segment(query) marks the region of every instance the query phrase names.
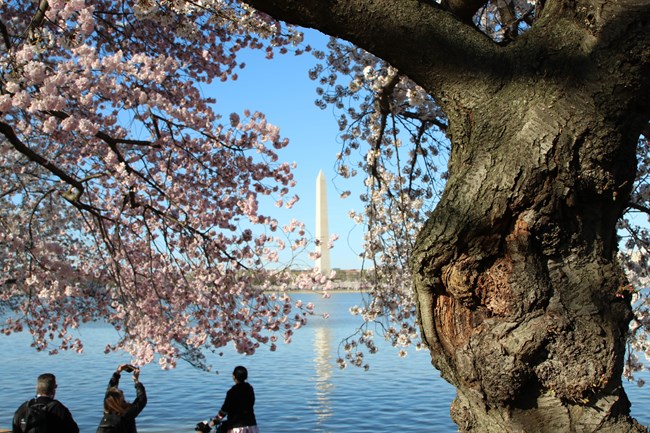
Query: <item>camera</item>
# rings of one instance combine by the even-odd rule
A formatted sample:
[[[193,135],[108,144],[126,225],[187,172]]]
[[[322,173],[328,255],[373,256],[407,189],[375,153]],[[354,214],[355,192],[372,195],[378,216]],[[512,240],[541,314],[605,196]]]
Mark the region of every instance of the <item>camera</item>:
[[[135,367],[131,365],[127,365],[123,367],[123,370],[129,373],[133,372],[135,369]]]
[[[196,431],[202,433],[209,433],[211,429],[211,428],[207,422],[200,422],[196,425],[195,430]]]

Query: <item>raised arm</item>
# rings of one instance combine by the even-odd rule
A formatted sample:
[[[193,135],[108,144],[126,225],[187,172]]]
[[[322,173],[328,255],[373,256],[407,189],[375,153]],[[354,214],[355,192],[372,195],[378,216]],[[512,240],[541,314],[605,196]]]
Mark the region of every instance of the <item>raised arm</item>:
[[[146,391],[144,386],[139,380],[139,376],[140,370],[136,368],[133,373],[133,377],[136,394],[136,398],[132,403],[130,407],[124,415],[125,418],[136,418],[142,410],[143,410],[147,403],[147,398]]]

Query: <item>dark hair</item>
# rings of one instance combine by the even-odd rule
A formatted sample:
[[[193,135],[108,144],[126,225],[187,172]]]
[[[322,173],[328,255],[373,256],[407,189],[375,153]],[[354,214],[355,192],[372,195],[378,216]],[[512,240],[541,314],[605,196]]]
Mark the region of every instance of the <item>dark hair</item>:
[[[54,375],[50,373],[46,373],[40,375],[37,380],[37,394],[40,395],[53,396],[55,392],[56,386],[56,380]]]
[[[245,367],[241,366],[236,366],[233,372],[233,375],[238,382],[243,382],[247,380],[248,374],[247,370]]]

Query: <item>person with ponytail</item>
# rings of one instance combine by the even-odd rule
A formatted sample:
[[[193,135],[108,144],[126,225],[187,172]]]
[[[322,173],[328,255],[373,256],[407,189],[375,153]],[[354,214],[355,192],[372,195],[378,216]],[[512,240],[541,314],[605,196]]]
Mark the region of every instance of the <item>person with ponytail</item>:
[[[139,369],[127,364],[121,364],[113,374],[109,382],[104,399],[104,414],[97,429],[97,433],[137,433],[137,429],[135,419],[145,407],[147,402],[147,398],[144,385],[139,380]],[[119,389],[119,383],[122,371],[131,372],[135,387],[136,397],[132,403],[127,402],[121,389]]]

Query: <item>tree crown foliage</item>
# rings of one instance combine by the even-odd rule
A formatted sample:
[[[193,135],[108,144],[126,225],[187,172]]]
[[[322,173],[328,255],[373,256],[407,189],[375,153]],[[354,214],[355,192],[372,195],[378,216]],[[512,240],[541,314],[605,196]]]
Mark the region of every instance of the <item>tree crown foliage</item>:
[[[259,211],[260,199],[290,207],[294,203],[292,166],[279,160],[278,151],[289,143],[262,113],[217,114],[213,99],[202,93],[201,84],[237,79],[238,52],[245,49],[265,50],[268,59],[288,51],[303,52],[301,31],[237,1],[6,1],[0,1],[1,16],[0,169],[0,237],[2,274],[0,304],[9,317],[2,329],[6,333],[29,329],[39,350],[81,349],[83,343],[69,336],[68,330],[90,320],[105,319],[121,332],[121,339],[106,350],[125,349],[141,362],[151,362],[159,354],[162,365],[172,365],[180,356],[201,365],[204,351],[215,351],[232,342],[241,353],[252,353],[262,344],[274,349],[279,338],[289,342],[294,329],[303,325],[312,307],[293,301],[287,294],[271,295],[266,290],[294,285],[310,287],[327,281],[316,273],[292,282],[293,274],[269,269],[285,247],[297,252],[310,244],[301,222],[282,223]],[[317,83],[317,105],[338,110],[341,146],[337,171],[343,178],[363,177],[365,207],[350,216],[366,226],[364,257],[369,261],[364,283],[370,293],[367,304],[352,310],[366,319],[366,327],[346,344],[347,357],[340,364],[366,365],[360,345],[370,352],[376,351],[370,324],[380,324],[381,333],[402,350],[412,344],[421,345],[415,326],[415,308],[407,262],[416,236],[444,187],[446,159],[449,153],[448,120],[434,99],[404,74],[364,50],[334,38],[325,52],[315,52],[318,63],[309,73]],[[630,336],[629,374],[642,367],[635,355],[638,350],[650,353],[644,337],[650,328],[649,299],[636,290],[647,286],[648,229],[642,227],[648,214],[648,134],[639,137],[637,181],[627,215],[619,222],[625,245],[620,255],[638,299]],[[533,26],[541,14],[545,1],[443,2],[439,5],[474,25],[498,45],[507,46]]]

